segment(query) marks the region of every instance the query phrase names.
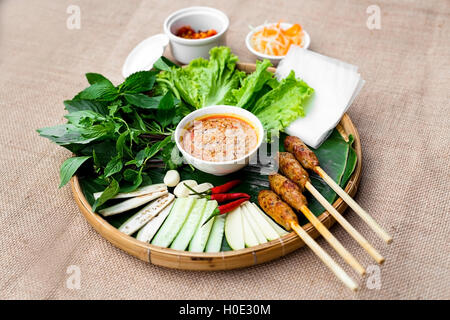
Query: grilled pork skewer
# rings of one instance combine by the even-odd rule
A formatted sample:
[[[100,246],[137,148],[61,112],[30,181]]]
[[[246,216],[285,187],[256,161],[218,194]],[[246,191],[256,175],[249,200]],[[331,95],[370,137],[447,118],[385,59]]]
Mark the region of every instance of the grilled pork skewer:
[[[288,136],[284,142],[285,149],[289,152],[291,152],[302,165],[306,169],[312,170],[318,174],[346,203],[371,227],[374,232],[387,243],[392,243],[392,237],[361,207],[320,167],[319,162],[316,156],[298,137]]]
[[[311,183],[307,172],[290,152],[281,152],[278,154],[279,168],[281,173],[296,184],[302,191],[306,188],[322,205],[335,219],[369,254],[377,263],[382,264],[385,260],[375,248],[343,217],[318,191]]]
[[[342,258],[359,273],[364,276],[365,272],[365,269],[353,256],[331,233],[309,209],[307,206],[307,202],[301,191],[297,185],[282,175],[277,173],[269,176],[269,181],[271,189],[289,205],[296,210],[302,212],[305,216],[334,249],[335,249]]]
[[[358,290],[358,286],[354,280],[348,276],[348,275],[333,259],[329,254],[325,252],[309,234],[300,226],[299,226],[297,217],[289,205],[282,201],[273,191],[267,190],[263,190],[259,192],[258,198],[258,202],[262,209],[278,223],[283,226],[287,230],[294,230],[297,234],[305,243],[342,282],[349,288],[354,291]]]

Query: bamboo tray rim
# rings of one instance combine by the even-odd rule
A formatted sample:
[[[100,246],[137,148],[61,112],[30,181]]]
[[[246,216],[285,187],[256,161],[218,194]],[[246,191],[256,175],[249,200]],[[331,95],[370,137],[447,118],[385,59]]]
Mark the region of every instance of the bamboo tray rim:
[[[140,241],[121,232],[104,219],[98,214],[93,212],[91,207],[84,195],[77,175],[71,178],[71,187],[74,199],[82,213],[87,220],[103,237],[116,246],[144,261],[152,263],[152,256],[158,254],[177,260],[178,258],[179,263],[172,264],[156,263],[155,264],[171,268],[190,270],[222,270],[246,267],[261,263],[257,261],[257,254],[281,244],[281,255],[270,258],[264,262],[278,258],[295,250],[304,245],[304,244],[295,232],[291,232],[277,239],[252,247],[230,251],[223,251],[216,253],[194,252],[184,251],[161,247]],[[359,183],[362,166],[362,154],[359,133],[348,115],[345,113],[337,127],[338,130],[345,139],[349,137],[345,135],[351,134],[354,138],[353,146],[357,154],[357,160],[356,167],[348,182],[345,187],[345,191],[352,196],[356,193],[357,186]],[[208,267],[208,263],[213,259],[218,259],[226,260],[227,258],[243,256],[247,254],[251,254],[256,258],[253,264],[245,264],[241,266],[225,267]],[[336,221],[326,210],[317,218],[329,228]],[[347,204],[339,197],[333,204],[336,209],[342,213],[347,208]],[[319,235],[310,222],[302,226],[304,230],[314,238]],[[238,63],[238,68],[245,71],[255,68],[255,64],[247,63]],[[191,260],[194,265],[188,266],[179,265],[181,258],[187,258]],[[285,252],[284,247],[288,244],[292,244],[295,248]],[[205,262],[205,267],[195,267],[196,263],[201,264]],[[275,71],[275,68],[270,68],[271,73]],[[345,131],[344,126],[350,127]]]

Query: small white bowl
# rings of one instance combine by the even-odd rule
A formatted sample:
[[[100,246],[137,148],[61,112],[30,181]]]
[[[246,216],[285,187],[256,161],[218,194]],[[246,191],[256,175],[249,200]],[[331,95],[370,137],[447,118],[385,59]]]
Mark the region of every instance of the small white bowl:
[[[280,56],[273,56],[264,54],[259,52],[254,49],[251,43],[251,39],[254,33],[262,29],[266,26],[268,25],[277,24],[275,23],[266,23],[255,28],[247,34],[245,42],[248,49],[251,52],[256,56],[261,59],[269,59],[274,66],[277,66],[280,60],[281,61],[285,56],[286,55]],[[310,44],[310,37],[308,33],[304,30],[303,31],[303,35],[304,33],[302,44],[302,48],[307,49],[309,49],[308,48]],[[286,29],[290,28],[293,24],[287,23],[282,23],[280,24],[281,28]]]
[[[229,18],[221,11],[213,8],[207,7],[194,6],[177,11],[171,14],[164,22],[164,33],[169,37],[171,50],[173,57],[182,64],[187,64],[192,60],[199,57],[208,58],[210,49],[225,44],[225,36],[229,26]],[[217,31],[217,35],[202,39],[186,39],[176,36],[177,31],[184,26],[190,26],[195,30],[206,30],[213,29]]]
[[[199,170],[211,174],[218,176],[226,175],[241,169],[249,163],[249,159],[255,155],[263,140],[264,134],[264,129],[259,119],[250,112],[242,108],[232,106],[220,105],[201,108],[192,112],[183,118],[179,123],[175,131],[175,143],[187,162]],[[193,157],[192,155],[185,151],[181,143],[180,139],[184,134],[186,129],[191,126],[196,119],[208,115],[214,115],[216,114],[232,114],[240,117],[246,120],[256,128],[258,137],[258,142],[256,147],[244,156],[235,160],[215,162],[216,161],[207,161]]]

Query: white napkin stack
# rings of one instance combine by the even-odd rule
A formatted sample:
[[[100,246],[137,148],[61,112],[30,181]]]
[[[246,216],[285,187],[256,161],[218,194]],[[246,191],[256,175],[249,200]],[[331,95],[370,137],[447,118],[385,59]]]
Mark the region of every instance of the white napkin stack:
[[[292,122],[285,130],[287,134],[299,137],[308,145],[314,148],[319,147],[324,140],[328,137],[332,130],[339,122],[341,118],[358,94],[365,83],[358,71],[358,67],[302,48],[297,46],[291,46],[288,53],[278,66],[276,73],[277,79],[286,78],[293,69],[297,78],[300,78],[316,91],[308,103],[305,110],[306,115]]]

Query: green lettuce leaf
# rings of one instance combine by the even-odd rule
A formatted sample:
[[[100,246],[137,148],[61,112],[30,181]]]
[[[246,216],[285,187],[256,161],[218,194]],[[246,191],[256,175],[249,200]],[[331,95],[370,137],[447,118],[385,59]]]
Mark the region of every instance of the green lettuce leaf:
[[[236,65],[238,58],[232,54],[230,48],[226,47],[216,47],[210,50],[210,61],[200,58],[194,59],[186,68],[179,68],[173,67],[168,71],[164,71],[159,74],[157,80],[159,88],[156,88],[156,92],[161,93],[171,90],[177,98],[181,98],[187,103],[197,109],[207,106],[222,104],[234,105],[237,101],[232,93],[232,89],[237,89],[241,80],[245,77],[245,73],[237,70]]]
[[[241,107],[247,109],[251,108],[256,100],[259,96],[258,93],[262,91],[267,83],[271,81],[277,82],[273,74],[266,69],[271,66],[272,66],[271,61],[264,59],[266,60],[256,62],[256,70],[244,79],[241,84],[242,86],[238,89],[234,89],[232,92],[236,100],[236,106]],[[263,91],[266,93],[266,90]],[[270,90],[270,86],[268,89]]]
[[[267,132],[271,132],[272,130],[281,131],[293,121],[299,117],[304,116],[304,105],[314,92],[315,91],[302,80],[296,79],[294,71],[291,71],[287,78],[283,79],[274,89],[268,92],[258,99],[252,108],[248,109],[259,118]]]

